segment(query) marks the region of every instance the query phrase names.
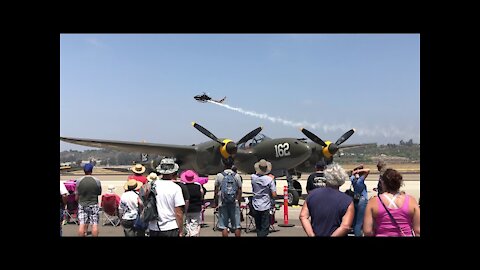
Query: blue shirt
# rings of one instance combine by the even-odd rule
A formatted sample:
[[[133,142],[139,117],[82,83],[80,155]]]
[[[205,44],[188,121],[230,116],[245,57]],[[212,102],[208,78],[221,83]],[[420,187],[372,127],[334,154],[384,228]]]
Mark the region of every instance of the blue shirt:
[[[352,203],[352,198],[339,190],[329,187],[317,188],[311,191],[306,199],[307,204],[311,220],[312,227],[315,234],[315,236],[330,236],[340,225],[350,203]]]
[[[271,202],[271,196],[272,192],[276,192],[276,187],[275,183],[271,177],[266,175],[262,175],[252,174],[251,177],[252,190],[253,194],[252,204],[255,210],[262,211],[268,210],[272,207]]]
[[[359,178],[355,178],[355,177],[353,174],[350,179],[352,182],[352,183],[354,190],[354,194],[362,194],[360,195],[366,198],[368,197],[367,192],[367,188],[365,182],[365,176],[360,176]]]

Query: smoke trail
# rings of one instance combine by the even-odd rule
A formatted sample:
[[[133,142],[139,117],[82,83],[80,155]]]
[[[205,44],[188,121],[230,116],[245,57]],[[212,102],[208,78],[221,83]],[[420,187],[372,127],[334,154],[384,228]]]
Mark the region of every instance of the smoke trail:
[[[243,110],[242,108],[233,107],[226,104],[209,101],[208,102],[246,115],[268,120],[274,123],[280,123],[284,125],[298,128],[303,127],[313,130],[322,130],[324,133],[337,131],[344,132],[352,128],[354,125],[350,123],[340,124],[333,124],[311,123],[306,121],[296,122],[277,117],[273,117],[263,113],[263,114],[252,111]],[[355,124],[357,135],[370,137],[379,136],[386,138],[398,137],[399,138],[411,138],[419,142],[419,134],[415,134],[415,132],[409,132],[403,131],[393,126],[386,128],[378,126],[370,127],[362,127]]]

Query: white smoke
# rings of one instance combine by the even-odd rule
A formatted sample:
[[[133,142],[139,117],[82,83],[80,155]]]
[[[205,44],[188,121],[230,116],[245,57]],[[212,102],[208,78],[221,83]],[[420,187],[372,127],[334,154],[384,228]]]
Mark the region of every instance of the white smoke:
[[[311,123],[306,121],[296,122],[277,117],[273,117],[263,113],[263,114],[252,111],[248,111],[241,108],[233,107],[226,104],[209,101],[208,102],[246,115],[268,120],[274,123],[280,123],[284,125],[298,128],[303,127],[310,130],[320,130],[324,133],[331,132],[345,132],[353,127],[351,123],[339,124]],[[355,123],[355,134],[361,136],[372,137],[381,136],[385,138],[400,138],[409,139],[411,138],[415,141],[419,141],[419,135],[412,132],[409,133],[401,130],[393,126],[387,128],[378,126],[371,127],[359,126]]]

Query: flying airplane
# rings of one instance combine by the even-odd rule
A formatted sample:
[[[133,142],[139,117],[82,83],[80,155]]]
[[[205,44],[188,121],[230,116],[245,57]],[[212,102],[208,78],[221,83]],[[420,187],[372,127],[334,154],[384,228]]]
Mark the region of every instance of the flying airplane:
[[[214,100],[210,97],[209,97],[204,91],[202,95],[198,95],[194,96],[194,99],[200,102],[202,102],[204,103],[208,101],[211,101],[219,103],[223,103],[226,98],[226,95],[223,99],[219,100]]]
[[[261,159],[266,159],[272,163],[272,173],[276,176],[287,176],[289,191],[289,204],[297,204],[303,190],[298,180],[302,172],[314,172],[315,163],[322,158],[328,163],[333,162],[333,157],[339,150],[377,144],[360,144],[339,146],[344,142],[354,133],[354,129],[349,130],[334,143],[322,140],[311,132],[303,128],[300,131],[313,141],[308,143],[305,138],[270,138],[261,133],[262,127],[254,129],[236,142],[230,139],[223,138],[219,139],[209,131],[193,121],[192,126],[212,140],[198,144],[186,145],[158,144],[154,143],[120,141],[64,137],[59,138],[63,141],[80,145],[102,148],[107,148],[120,151],[139,152],[171,157],[175,158],[181,170],[193,169],[201,175],[213,175],[223,170],[222,160],[233,158],[235,166],[242,172],[247,174],[254,173],[254,164]],[[151,160],[150,169],[155,169],[161,160]],[[292,179],[291,175],[297,175],[297,180]]]

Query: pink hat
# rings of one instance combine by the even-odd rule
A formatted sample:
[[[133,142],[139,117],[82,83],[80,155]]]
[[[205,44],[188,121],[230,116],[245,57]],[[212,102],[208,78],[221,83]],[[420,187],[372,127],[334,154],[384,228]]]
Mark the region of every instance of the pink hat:
[[[198,174],[195,171],[191,170],[186,170],[188,171],[184,171],[180,176],[182,182],[186,182],[189,183],[193,182],[198,178]]]
[[[197,178],[196,182],[202,185],[206,184],[208,181],[208,177],[197,177]]]

